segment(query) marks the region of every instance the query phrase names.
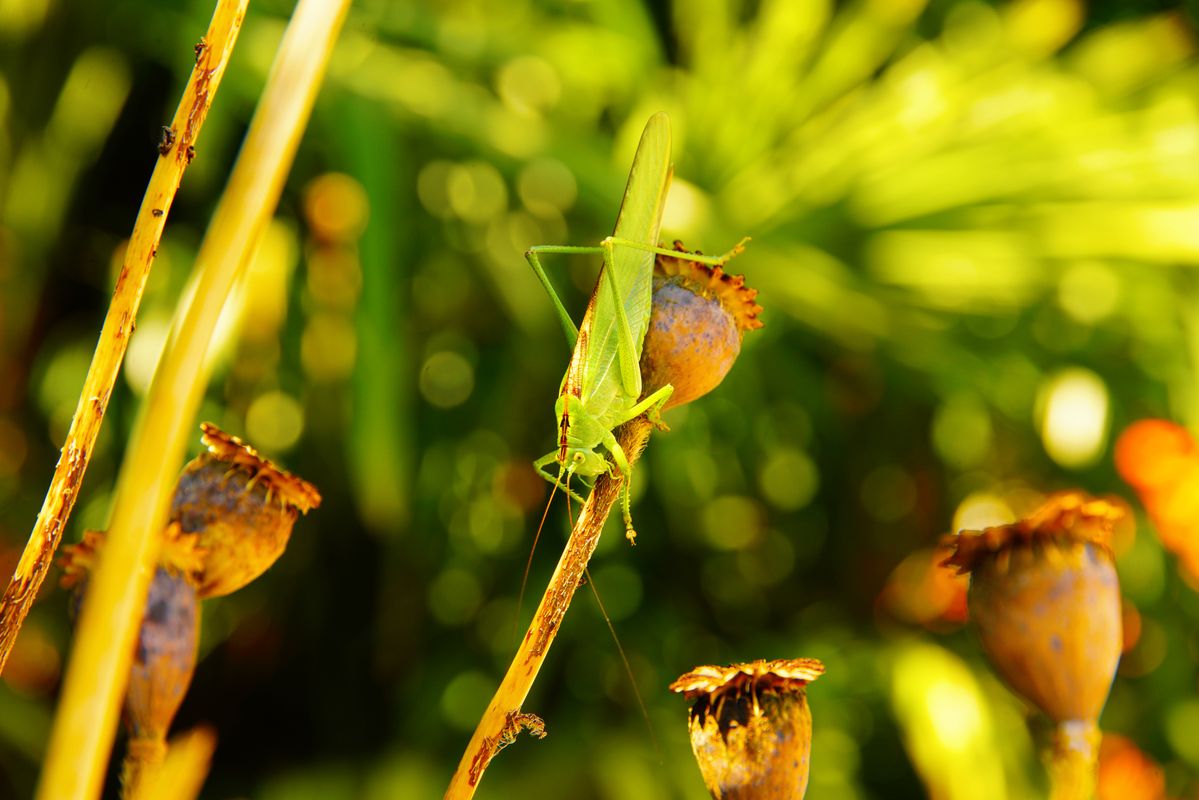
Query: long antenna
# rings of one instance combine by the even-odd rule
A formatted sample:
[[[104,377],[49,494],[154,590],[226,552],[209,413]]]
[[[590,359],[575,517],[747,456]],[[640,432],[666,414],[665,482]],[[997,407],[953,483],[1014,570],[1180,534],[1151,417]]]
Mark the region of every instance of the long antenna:
[[[523,597],[526,591],[528,578],[531,570],[531,565],[540,536],[548,515],[554,497],[562,479],[562,465],[559,461],[559,472],[558,477],[554,484],[544,510],[529,553],[518,596],[518,605],[514,616],[513,629],[513,639],[516,640],[519,634],[521,610],[523,606]],[[569,514],[569,489],[567,484],[567,492],[568,512]],[[569,482],[569,471],[566,478]]]
[[[623,648],[613,624],[602,601],[596,585],[590,573],[586,566],[583,573],[615,643],[647,729],[648,734],[659,763],[663,763],[664,758],[658,741],[646,706],[635,679],[631,665]]]

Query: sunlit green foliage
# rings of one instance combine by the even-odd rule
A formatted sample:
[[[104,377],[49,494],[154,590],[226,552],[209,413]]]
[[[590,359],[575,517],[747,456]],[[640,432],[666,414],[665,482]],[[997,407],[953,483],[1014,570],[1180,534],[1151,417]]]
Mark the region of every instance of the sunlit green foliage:
[[[483,797],[702,798],[686,739],[684,707],[665,685],[694,665],[801,656],[822,658],[828,672],[809,692],[815,724],[810,797],[1027,798],[1044,786],[1024,708],[992,677],[973,639],[921,593],[939,534],[1010,519],[1038,492],[1073,486],[1131,496],[1111,468],[1112,435],[1145,414],[1199,425],[1199,81],[1193,16],[1075,0],[789,2],[361,2],[350,18],[278,216],[220,330],[217,371],[202,416],[238,433],[320,487],[326,504],[299,524],[285,557],[258,582],[205,608],[201,662],[177,725],[211,721],[221,736],[206,797],[438,797],[511,653],[519,576],[547,491],[529,462],[554,445],[553,403],[569,351],[522,251],[531,244],[595,242],[610,231],[636,138],[651,111],[666,110],[674,121],[676,175],[663,232],[707,251],[752,235],[738,263],[766,310],[734,371],[715,394],[666,416],[673,432],[655,435],[637,476],[639,546],[631,551],[613,526],[591,568],[631,660],[664,754],[658,762],[617,655],[592,601],[581,595],[525,708],[546,718],[549,738],[514,744],[488,770]],[[204,2],[41,3],[0,2],[0,562],[7,576],[34,518],[73,408],[140,194],[211,8]],[[203,231],[263,81],[291,4],[276,0],[254,5],[163,240],[125,369],[66,541],[105,525],[116,466]],[[1199,787],[1195,637],[1199,600],[1141,515],[1136,536],[1118,551],[1122,586],[1138,631],[1102,721],[1165,765],[1171,796]],[[49,590],[32,615],[0,687],[0,797],[31,794],[69,633],[64,593]],[[599,264],[570,265],[579,312]],[[529,586],[543,586],[554,560],[543,547]]]

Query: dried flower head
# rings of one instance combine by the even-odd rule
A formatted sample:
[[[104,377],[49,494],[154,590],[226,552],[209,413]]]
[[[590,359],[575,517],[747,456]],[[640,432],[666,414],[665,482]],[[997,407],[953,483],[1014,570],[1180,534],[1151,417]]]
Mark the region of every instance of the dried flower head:
[[[971,620],[994,667],[1014,689],[1058,723],[1096,720],[1108,696],[1122,647],[1120,592],[1110,545],[1114,525],[1122,518],[1125,509],[1119,504],[1073,492],[1054,495],[1026,520],[977,532],[965,531],[956,539],[956,551],[945,563],[971,575],[968,603]]]
[[[182,535],[175,525],[167,529],[156,571],[151,580],[145,610],[139,628],[124,704],[124,717],[129,739],[122,777],[127,792],[132,793],[145,767],[161,762],[166,752],[165,739],[175,715],[189,687],[196,663],[199,626],[199,599],[191,576],[201,563],[202,555],[195,547],[195,537]],[[64,548],[59,564],[65,569],[60,585],[74,590],[76,605],[80,600],[104,542],[104,532],[86,531],[80,543]]]
[[[196,588],[184,574],[159,566],[151,583],[145,612],[139,631],[125,704],[125,713],[131,741],[163,742],[190,683],[195,668],[199,628],[199,609]]]
[[[1015,523],[986,528],[980,531],[962,531],[957,537],[947,537],[946,543],[955,550],[942,564],[957,567],[959,574],[970,573],[990,558],[1006,566],[1013,549],[1045,544],[1059,544],[1072,542],[1091,543],[1111,556],[1111,543],[1115,525],[1128,513],[1122,504],[1101,498],[1091,498],[1079,492],[1064,492],[1049,496],[1041,506],[1028,517]]]
[[[185,467],[176,487],[170,510],[170,521],[179,526],[183,533],[196,535],[198,547],[204,551],[203,567],[195,575],[201,598],[220,596],[238,589],[261,574],[277,560],[285,548],[298,515],[318,506],[321,498],[314,486],[275,465],[237,438],[225,433],[210,423],[204,423],[202,440],[208,449]]]
[[[727,274],[721,266],[711,266],[660,254],[655,263],[651,317],[642,352],[641,366],[645,396],[669,383],[675,388],[664,408],[670,408],[696,399],[719,385],[739,354],[743,333],[763,326],[757,315],[763,310],[755,301],[757,291],[746,286],[744,276]],[[676,240],[673,248],[680,253],[689,252]]]
[[[711,796],[720,800],[755,800],[769,798],[802,798],[808,782],[811,735],[811,716],[806,699],[806,685],[825,672],[822,663],[814,659],[757,661],[725,667],[701,666],[683,675],[669,686],[692,701],[689,718],[692,748]]]

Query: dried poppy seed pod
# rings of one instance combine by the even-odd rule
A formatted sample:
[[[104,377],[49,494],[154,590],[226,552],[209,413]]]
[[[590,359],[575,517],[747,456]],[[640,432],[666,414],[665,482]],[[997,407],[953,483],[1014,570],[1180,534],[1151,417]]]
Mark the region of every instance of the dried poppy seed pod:
[[[124,717],[129,739],[122,777],[125,796],[136,796],[136,787],[146,767],[161,762],[166,752],[166,736],[190,684],[196,663],[199,627],[199,601],[196,588],[190,576],[199,568],[204,554],[195,548],[195,537],[182,535],[175,524],[166,530],[158,565],[149,587],[145,610],[139,627],[124,705]],[[60,562],[64,569],[62,586],[75,589],[76,597],[81,596],[104,539],[103,532],[87,531],[79,544],[65,548]]]
[[[224,432],[210,423],[202,423],[202,440],[209,449],[186,465],[178,481],[170,508],[170,521],[179,525],[184,533],[197,535],[199,545],[206,553],[203,565],[195,576],[201,599],[225,595],[245,585],[268,569],[284,551],[298,514],[319,506],[321,496],[311,484],[277,467],[239,439]]]
[[[822,662],[814,659],[755,661],[726,667],[702,666],[678,678],[669,688],[693,701],[688,718],[692,747],[705,784],[715,800],[802,800],[808,783],[812,725],[805,686],[825,672]]]
[[[758,291],[745,286],[744,276],[731,276],[718,266],[710,266],[659,254],[655,263],[651,317],[642,352],[641,365],[645,397],[668,383],[675,388],[664,409],[687,403],[711,391],[722,381],[739,354],[743,333],[763,326],[757,315],[763,310],[754,301]],[[677,240],[673,246],[677,252],[688,253]]]
[[[1111,688],[1122,647],[1122,624],[1120,591],[1110,544],[1114,525],[1124,514],[1123,507],[1077,493],[1054,495],[1030,517],[1014,524],[963,533],[956,539],[956,552],[944,562],[972,575],[968,598],[969,613],[990,661],[1012,689],[1037,706],[1057,724],[1050,754],[1056,797],[1087,797],[1091,791],[1099,736],[1097,721]]]
[[[121,778],[127,792],[132,796],[142,773],[147,766],[161,762],[166,752],[166,735],[191,682],[196,663],[199,628],[199,601],[196,588],[185,574],[160,566],[152,579],[145,612],[140,628],[125,701],[125,719],[129,734],[128,753]]]

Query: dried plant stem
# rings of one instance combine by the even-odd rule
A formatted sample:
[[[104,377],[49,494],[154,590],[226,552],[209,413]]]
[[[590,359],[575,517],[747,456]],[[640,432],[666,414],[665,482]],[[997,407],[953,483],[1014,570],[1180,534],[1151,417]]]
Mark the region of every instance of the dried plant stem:
[[[604,525],[621,489],[622,478],[604,475],[599,477],[577,520],[555,571],[545,591],[528,630],[496,693],[479,722],[445,794],[445,800],[465,800],[473,796],[482,775],[496,751],[519,731],[513,722],[527,724],[520,711],[550,647],[597,544]],[[642,417],[623,425],[615,434],[631,465],[635,464],[654,426]]]
[[[115,730],[117,712],[131,664],[135,634],[143,609],[167,510],[168,494],[181,464],[187,438],[206,383],[205,358],[219,314],[275,208],[350,0],[300,0],[286,31],[237,162],[196,259],[196,293],[177,323],[153,379],[142,418],[132,437],[122,469],[106,541],[85,596],[74,645],[52,731],[37,797],[43,800],[80,800],[97,797]]]
[[[1075,721],[1059,723],[1053,733],[1047,756],[1051,785],[1050,800],[1091,800],[1095,795],[1097,762],[1101,733],[1093,721]]]
[[[68,434],[48,490],[25,549],[0,603],[0,669],[1,673],[26,616],[48,572],[79,491],[133,329],[141,299],[169,211],[186,168],[195,154],[195,143],[222,78],[242,24],[248,0],[219,0],[202,46],[197,46],[195,65],[169,129],[160,146],[158,158],[133,227],[114,293]]]

